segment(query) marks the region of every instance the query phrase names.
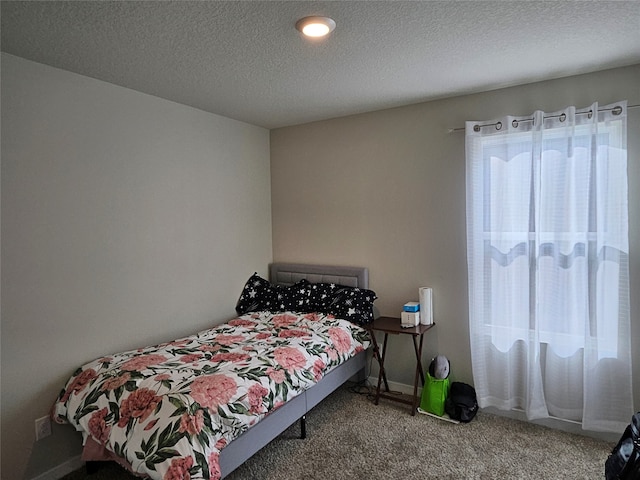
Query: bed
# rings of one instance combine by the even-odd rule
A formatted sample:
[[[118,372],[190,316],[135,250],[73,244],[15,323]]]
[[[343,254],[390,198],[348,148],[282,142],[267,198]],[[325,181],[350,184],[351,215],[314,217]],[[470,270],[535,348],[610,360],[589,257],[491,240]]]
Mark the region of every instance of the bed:
[[[83,461],[91,462],[109,460],[118,462],[137,475],[158,479],[196,478],[217,479],[225,477],[295,422],[301,421],[301,438],[305,436],[305,414],[350,378],[365,379],[366,351],[371,343],[366,326],[373,318],[374,291],[368,290],[367,268],[280,263],[269,265],[269,281],[255,273],[247,281],[235,306],[239,316],[223,324],[171,342],[101,357],[77,369],[65,385],[54,405],[52,416],[59,423],[70,423],[84,435]]]

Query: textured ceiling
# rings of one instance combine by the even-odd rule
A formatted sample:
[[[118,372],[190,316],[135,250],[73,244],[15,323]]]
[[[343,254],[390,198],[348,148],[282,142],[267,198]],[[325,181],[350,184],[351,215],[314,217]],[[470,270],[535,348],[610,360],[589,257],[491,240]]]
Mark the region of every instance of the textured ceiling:
[[[447,1],[229,1],[1,1],[1,48],[5,52],[267,128],[285,126],[565,76],[640,63],[640,1]],[[328,38],[314,42],[303,39],[293,26],[299,18],[316,13],[333,17],[338,27]]]

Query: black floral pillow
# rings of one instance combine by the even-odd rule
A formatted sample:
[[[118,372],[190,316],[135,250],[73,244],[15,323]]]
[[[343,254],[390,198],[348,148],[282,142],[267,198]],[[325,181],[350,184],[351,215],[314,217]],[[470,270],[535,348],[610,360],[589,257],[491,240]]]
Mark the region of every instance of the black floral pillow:
[[[247,280],[236,305],[236,312],[240,315],[250,312],[257,311],[268,311],[275,312],[290,311],[307,312],[309,300],[308,281],[302,280],[290,286],[285,286],[275,285],[255,273]]]

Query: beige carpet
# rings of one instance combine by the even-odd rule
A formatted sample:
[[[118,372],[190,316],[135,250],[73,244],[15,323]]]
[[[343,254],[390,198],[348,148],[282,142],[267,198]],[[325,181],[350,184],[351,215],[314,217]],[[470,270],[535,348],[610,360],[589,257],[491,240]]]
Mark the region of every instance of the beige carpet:
[[[424,415],[410,416],[409,406],[384,400],[376,407],[367,395],[356,393],[344,386],[329,397],[307,415],[307,440],[299,440],[299,424],[294,425],[229,476],[229,480],[261,479],[266,480],[319,479],[404,479],[600,479],[604,477],[604,463],[614,444],[480,412],[471,423],[457,425]],[[135,478],[114,465],[88,477],[83,469],[66,476],[65,480],[93,479],[129,480]]]

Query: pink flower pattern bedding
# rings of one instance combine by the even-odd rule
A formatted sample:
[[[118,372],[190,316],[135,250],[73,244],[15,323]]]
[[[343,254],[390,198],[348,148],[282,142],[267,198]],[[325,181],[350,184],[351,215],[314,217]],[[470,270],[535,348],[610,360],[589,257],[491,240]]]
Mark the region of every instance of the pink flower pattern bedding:
[[[172,342],[100,358],[79,368],[67,383],[54,406],[54,419],[60,423],[69,423],[109,451],[126,460],[134,473],[157,479],[220,479],[218,456],[222,448],[270,412],[315,384],[333,368],[368,347],[370,338],[365,330],[345,320],[322,314],[310,314],[255,312],[237,318],[217,327]]]

